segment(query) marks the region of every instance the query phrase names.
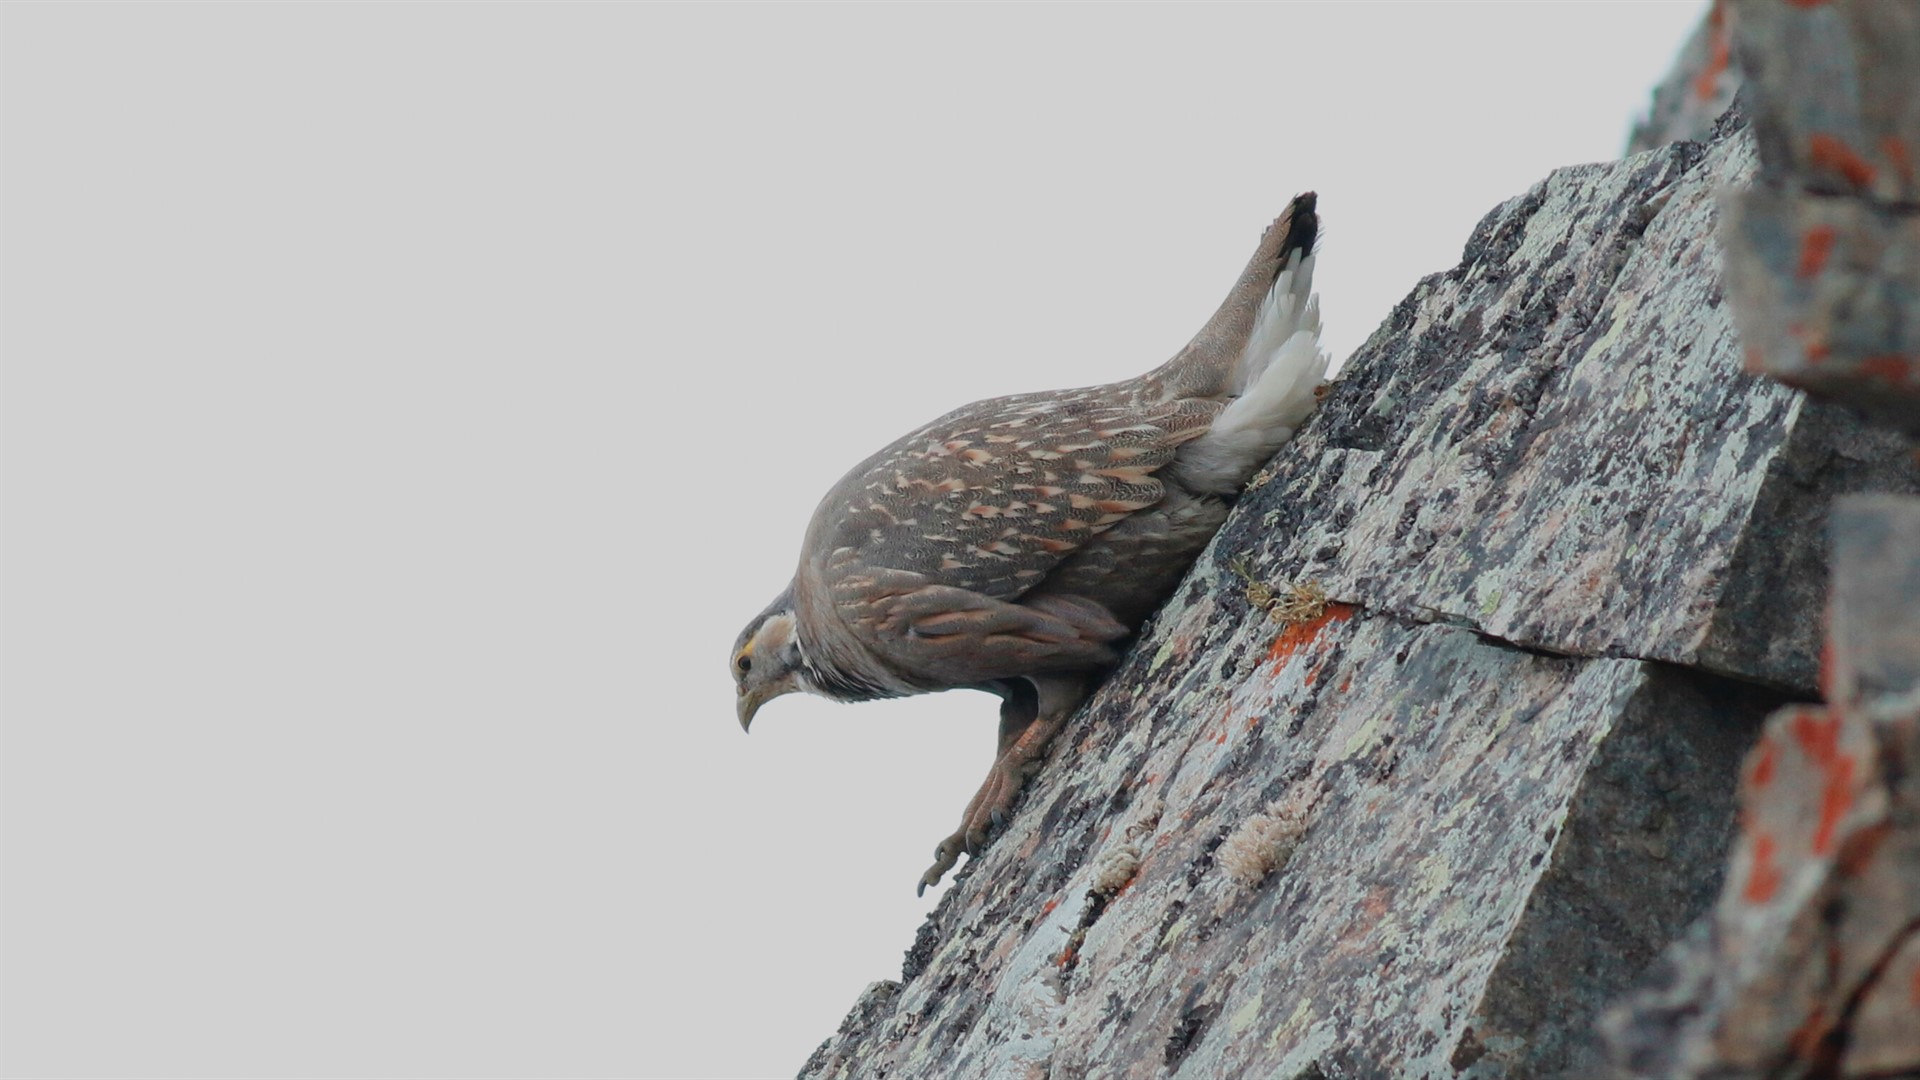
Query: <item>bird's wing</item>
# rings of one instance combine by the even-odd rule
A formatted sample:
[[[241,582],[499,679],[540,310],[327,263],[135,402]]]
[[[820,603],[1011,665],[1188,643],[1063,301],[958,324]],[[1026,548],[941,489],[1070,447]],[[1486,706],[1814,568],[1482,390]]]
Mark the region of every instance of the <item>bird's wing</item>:
[[[869,647],[886,654],[902,639],[914,639],[916,658],[929,657],[945,645],[974,657],[967,670],[994,666],[981,651],[1042,649],[1064,662],[1089,649],[1074,667],[1100,661],[1107,642],[1127,632],[1096,604],[1015,601],[1044,582],[1054,566],[1127,516],[1161,502],[1163,486],[1153,473],[1173,459],[1178,446],[1204,433],[1222,406],[1206,399],[1143,400],[1125,383],[1082,390],[1021,395],[979,402],[955,411],[897,441],[848,473],[817,511],[807,544],[813,579],[826,593],[841,622]]]
[[[1136,402],[1114,385],[1083,390],[1019,395],[974,403],[946,415],[888,446],[849,473],[819,506],[806,546],[822,568],[833,566],[827,584],[861,576],[866,569],[906,572],[935,583],[1007,601],[1038,586],[1053,566],[1126,516],[1159,502],[1164,491],[1154,472],[1172,460],[1179,445],[1204,433],[1221,406],[1209,401]]]

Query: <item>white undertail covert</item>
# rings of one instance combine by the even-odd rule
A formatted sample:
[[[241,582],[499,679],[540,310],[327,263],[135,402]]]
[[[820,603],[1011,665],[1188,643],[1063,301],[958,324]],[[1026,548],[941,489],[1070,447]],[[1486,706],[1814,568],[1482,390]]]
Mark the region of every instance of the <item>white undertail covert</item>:
[[[1236,367],[1233,384],[1238,396],[1227,405],[1206,434],[1182,449],[1178,468],[1182,479],[1192,490],[1232,494],[1290,438],[1314,408],[1317,390],[1328,368],[1328,355],[1319,348],[1320,320],[1318,298],[1312,293],[1313,255],[1294,252],[1266,296]]]

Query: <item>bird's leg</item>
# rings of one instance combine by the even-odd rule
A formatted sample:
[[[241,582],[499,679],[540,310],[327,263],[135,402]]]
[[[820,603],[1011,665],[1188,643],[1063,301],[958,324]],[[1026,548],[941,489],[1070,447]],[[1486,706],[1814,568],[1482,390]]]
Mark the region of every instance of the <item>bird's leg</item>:
[[[985,848],[990,827],[1003,824],[1028,776],[1037,766],[1047,747],[1086,695],[1085,682],[1075,678],[1037,678],[1025,681],[1003,701],[996,759],[982,784],[965,809],[960,829],[937,845],[935,862],[921,878],[919,890],[936,883],[957,861],[961,851],[975,857]]]
[[[986,779],[970,800],[962,815],[963,829],[954,835],[960,838],[968,854],[975,854],[985,843],[984,828],[977,838],[970,834],[965,826],[984,813],[996,827],[1003,823],[1003,811],[994,809],[993,797],[1000,785],[1001,767],[1009,752],[1032,726],[1039,713],[1037,692],[1028,680],[1013,680],[1001,707],[998,739],[993,764]]]
[[[999,690],[1003,695],[995,760],[986,780],[971,799],[963,813],[963,824],[960,830],[942,840],[936,849],[935,863],[922,876],[917,892],[922,895],[926,887],[937,883],[956,863],[960,854],[969,849],[965,822],[971,821],[995,787],[1000,762],[1026,729],[1032,725],[1038,710],[1038,699],[1031,683],[1022,679],[1007,681]]]

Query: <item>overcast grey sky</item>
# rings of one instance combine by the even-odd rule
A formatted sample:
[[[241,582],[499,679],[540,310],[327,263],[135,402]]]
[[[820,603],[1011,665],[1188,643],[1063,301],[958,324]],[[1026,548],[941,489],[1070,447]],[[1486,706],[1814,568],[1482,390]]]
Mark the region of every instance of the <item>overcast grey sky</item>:
[[[1211,7],[9,3],[4,6],[4,1070],[11,1077],[730,1077],[791,1075],[869,981],[894,976],[924,910],[912,887],[990,760],[995,703],[971,693],[852,707],[786,697],[741,736],[724,667],[735,632],[786,580],[812,503],[853,461],[928,417],[980,396],[1120,379],[1161,362],[1201,325],[1290,195],[1316,188],[1325,225],[1318,273],[1330,350],[1344,359],[1423,274],[1451,267],[1477,219],[1559,165],[1610,157],[1704,4],[1365,4]]]

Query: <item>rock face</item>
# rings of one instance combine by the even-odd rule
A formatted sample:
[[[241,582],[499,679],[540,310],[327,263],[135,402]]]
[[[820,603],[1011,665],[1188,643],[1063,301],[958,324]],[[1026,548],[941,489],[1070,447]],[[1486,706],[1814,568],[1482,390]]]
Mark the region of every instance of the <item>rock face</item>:
[[[1625,1075],[1680,1078],[1736,1076],[1869,1078],[1920,1075],[1920,499],[1883,495],[1840,499],[1832,511],[1833,563],[1823,707],[1799,706],[1776,712],[1743,767],[1738,838],[1726,884],[1712,911],[1662,960],[1659,976],[1612,1011],[1603,1021],[1612,1055]],[[1749,89],[1762,168],[1753,186],[1727,195],[1726,265],[1749,366],[1857,408],[1878,423],[1920,433],[1920,196],[1909,148],[1920,148],[1920,10],[1911,5],[1843,2],[1816,10],[1743,5],[1734,35]]]
[[[1920,197],[1920,5],[1868,1],[1797,11],[1769,4],[1740,9],[1734,38],[1750,90],[1758,146],[1765,166],[1753,188],[1728,200],[1727,270],[1751,367],[1856,408],[1878,422],[1920,435]]]
[[[900,982],[875,983],[802,1070],[803,1077],[1361,1077],[1594,1075],[1608,1056],[1594,1024],[1690,926],[1704,961],[1666,958],[1660,1001],[1610,1020],[1613,1059],[1650,1075],[1724,1050],[1718,1030],[1695,1033],[1699,1001],[1769,996],[1712,961],[1773,941],[1824,942],[1812,898],[1844,895],[1870,905],[1834,964],[1874,969],[1873,991],[1837,1003],[1852,1029],[1916,1029],[1891,973],[1920,963],[1884,894],[1916,876],[1847,877],[1866,839],[1920,813],[1886,778],[1920,774],[1897,721],[1809,749],[1768,713],[1817,694],[1831,503],[1836,494],[1920,491],[1920,470],[1903,438],[1745,368],[1718,274],[1718,191],[1750,182],[1758,162],[1750,133],[1725,122],[1709,143],[1675,143],[1613,164],[1563,169],[1486,216],[1456,268],[1423,281],[1352,360],[1312,421],[1254,484],[1175,598],[1058,741],[1004,834],[959,876],[909,952]],[[1816,802],[1810,829],[1789,809],[1735,835],[1735,798],[1773,752],[1772,789]],[[1778,918],[1723,925],[1728,890],[1750,889],[1774,867]],[[1847,806],[1823,834],[1819,806],[1845,757]],[[1876,527],[1838,532],[1847,553]]]
[[[1835,544],[1830,705],[1789,707],[1773,716],[1743,769],[1742,828],[1727,884],[1711,915],[1665,959],[1655,984],[1633,995],[1604,1021],[1615,1059],[1629,1075],[1665,1077],[1772,1076],[1890,1077],[1920,1074],[1920,499],[1858,496],[1838,501],[1832,521]]]

